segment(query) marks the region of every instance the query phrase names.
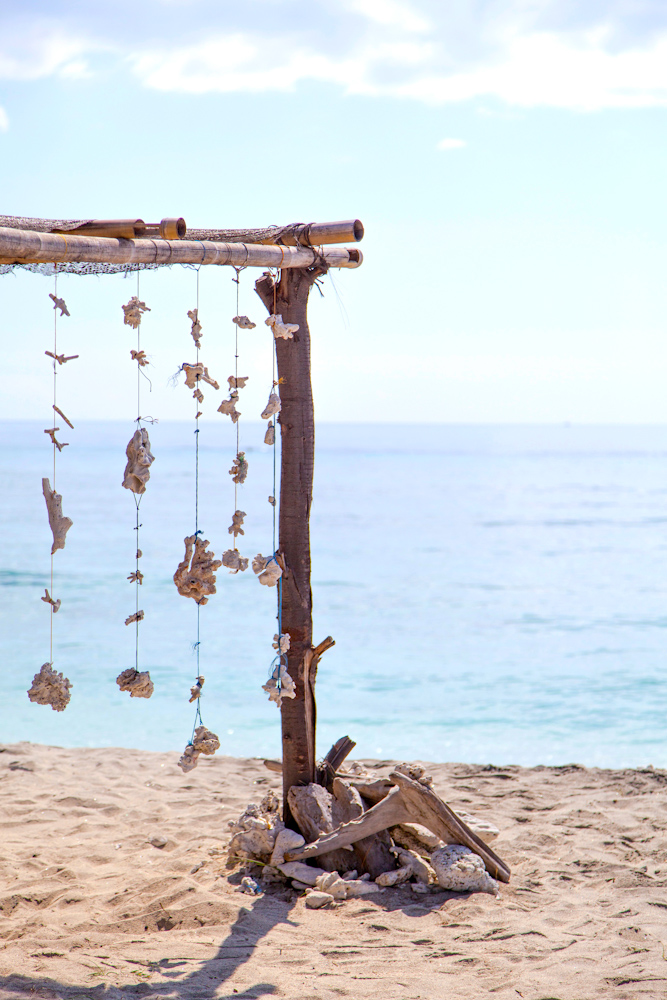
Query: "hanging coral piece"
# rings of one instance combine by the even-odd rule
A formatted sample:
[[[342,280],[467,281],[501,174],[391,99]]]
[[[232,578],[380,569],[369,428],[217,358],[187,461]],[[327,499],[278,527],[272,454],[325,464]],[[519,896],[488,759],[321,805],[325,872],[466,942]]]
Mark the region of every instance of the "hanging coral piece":
[[[59,549],[64,549],[65,545],[66,535],[73,523],[71,519],[62,515],[62,496],[55,491],[51,489],[49,478],[42,478],[42,484],[43,494],[46,502],[49,524],[53,534],[52,555]]]
[[[203,725],[196,728],[192,742],[186,746],[183,754],[178,762],[178,766],[186,773],[192,770],[196,767],[198,760],[199,754],[212,755],[220,748],[220,742],[217,735],[208,730]]]
[[[222,565],[230,569],[231,573],[235,574],[240,571],[244,571],[248,568],[249,560],[248,558],[241,557],[237,549],[231,549],[222,554]]]
[[[147,311],[151,311],[149,307],[136,296],[132,296],[128,303],[122,306],[124,314],[124,324],[130,326],[134,329],[137,329],[141,323],[143,313]]]
[[[128,668],[120,673],[116,679],[116,681],[121,691],[129,691],[131,697],[150,698],[154,690],[154,685],[151,680],[149,671],[139,671],[134,668]]]
[[[282,653],[286,653],[290,648],[290,637],[289,633],[279,634],[274,634],[272,647]]]
[[[294,333],[299,330],[299,324],[284,324],[282,318],[282,314],[272,314],[265,320],[265,324],[271,328],[276,339],[292,339]]]
[[[145,428],[139,428],[134,433],[126,449],[126,455],[128,460],[125,470],[122,486],[136,494],[144,494],[150,475],[150,465],[155,461],[150,449],[150,442],[148,432]]]
[[[264,444],[272,446],[275,442],[275,426],[273,422],[270,422],[267,428],[264,439]]]
[[[193,393],[193,398],[197,400],[200,406],[204,399],[204,395],[198,387]],[[201,411],[197,415],[196,419],[198,419]]]
[[[181,370],[186,374],[185,386],[189,388],[196,388],[197,381],[203,381],[212,386],[215,390],[219,390],[219,383],[210,376],[207,368],[202,362],[192,365],[185,363],[181,366]]]
[[[199,698],[201,694],[201,691],[205,681],[204,677],[200,675],[197,678],[195,684],[191,687],[190,692],[191,696],[188,703],[191,703]]]
[[[140,367],[144,367],[150,364],[144,351],[131,349],[131,359],[137,362]]]
[[[198,318],[198,309],[196,308],[187,312],[187,316],[192,322],[191,334],[195,343],[197,350],[201,348],[200,340],[202,333],[202,326]]]
[[[45,705],[50,705],[56,711],[63,711],[69,702],[71,696],[69,690],[72,686],[71,682],[61,673],[52,670],[52,664],[47,662],[43,664],[38,673],[34,676],[31,688],[27,691],[30,702]]]
[[[243,484],[246,480],[248,469],[248,463],[245,457],[245,452],[239,452],[233,460],[232,467],[229,471],[234,483],[239,484]]]
[[[125,623],[126,626],[135,623],[142,621],[144,618],[144,610],[139,610],[126,618]]]
[[[42,601],[50,605],[53,613],[57,613],[61,606],[61,600],[54,601],[50,595],[48,589],[45,588],[45,596],[41,597]]]
[[[268,498],[268,502],[274,507],[276,506],[276,499],[275,497],[270,495]]]
[[[199,605],[206,605],[209,596],[216,593],[216,578],[214,573],[222,564],[222,560],[216,559],[214,553],[205,551],[210,542],[193,535],[185,538],[185,555],[183,560],[179,565],[173,577],[175,583],[179,593],[183,596],[193,598]]]
[[[67,315],[69,318],[70,314],[66,304],[64,298],[59,298],[55,295],[49,292],[49,296],[52,300],[54,304],[53,310],[60,309],[60,316]]]
[[[239,534],[244,536],[245,532],[241,526],[243,524],[246,513],[240,510],[236,510],[232,517],[232,525],[228,528],[228,532],[234,535],[235,539]]]
[[[137,583],[142,586],[144,575],[139,569],[133,571],[128,575],[127,580],[132,583]]]
[[[228,400],[223,400],[218,408],[218,412],[231,417],[233,423],[237,422],[241,414],[240,411],[236,411],[236,404],[239,398],[237,389],[230,392],[230,396]]]
[[[295,684],[285,665],[279,663],[273,671],[271,678],[262,687],[269,695],[269,700],[274,702],[281,708],[283,698],[295,699],[296,695]]]
[[[48,351],[43,352],[48,356],[55,360],[60,365],[64,364],[71,360],[77,359],[79,355],[70,356],[66,356],[63,354],[58,354]]]
[[[58,426],[53,428],[47,428],[43,432],[50,436],[52,444],[61,452],[63,448],[68,446],[68,443],[64,442],[62,443],[57,440],[54,434],[61,429]]]
[[[281,412],[281,402],[279,397],[276,393],[271,392],[266,406],[261,415],[261,419],[267,419],[276,414]]]
[[[257,326],[247,316],[243,315],[244,316],[237,316],[233,317],[233,321],[239,328],[244,329],[253,329]]]
[[[227,379],[230,391],[237,388],[241,389],[245,388],[246,382],[250,379],[247,377],[229,376]]]
[[[275,556],[265,557],[258,553],[252,562],[253,570],[258,577],[260,583],[270,587],[275,586],[282,575],[282,570],[276,561]]]

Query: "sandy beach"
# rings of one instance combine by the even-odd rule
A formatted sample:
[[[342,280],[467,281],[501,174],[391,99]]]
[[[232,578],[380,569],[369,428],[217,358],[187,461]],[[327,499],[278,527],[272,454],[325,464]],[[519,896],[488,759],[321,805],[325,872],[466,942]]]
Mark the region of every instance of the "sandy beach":
[[[281,780],[257,759],[202,758],[196,771],[184,776],[176,766],[177,755],[118,749],[68,749],[21,743],[0,747],[1,894],[0,899],[0,996],[58,998],[146,997],[183,998],[379,998],[401,1000],[493,996],[528,1000],[663,997],[667,989],[667,771],[586,769],[578,766],[525,768],[429,763],[437,791],[450,805],[494,823],[501,830],[493,849],[512,866],[512,883],[500,887],[499,896],[434,891],[423,897],[401,886],[324,910],[306,910],[302,896],[287,886],[271,886],[259,897],[239,893],[240,872],[226,867],[227,823]],[[390,771],[390,761],[365,762],[384,775]]]

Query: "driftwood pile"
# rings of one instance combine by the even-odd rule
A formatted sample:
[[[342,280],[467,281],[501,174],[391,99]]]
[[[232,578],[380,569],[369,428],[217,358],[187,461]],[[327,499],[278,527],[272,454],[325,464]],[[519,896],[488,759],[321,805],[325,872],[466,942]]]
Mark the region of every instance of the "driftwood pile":
[[[321,782],[292,787],[288,794],[289,809],[300,832],[287,828],[280,816],[278,798],[270,791],[260,805],[250,805],[236,823],[230,824],[232,837],[229,847],[229,865],[257,862],[263,867],[260,883],[246,874],[239,890],[256,895],[272,882],[291,882],[292,887],[305,893],[306,906],[313,909],[334,904],[338,900],[373,894],[401,884],[422,895],[437,890],[498,893],[498,881],[509,882],[510,870],[487,844],[499,834],[495,827],[472,817],[456,815],[432,789],[432,780],[420,765],[400,764],[385,778],[378,778],[356,762],[344,771],[340,767],[341,753],[355,745],[338,741],[317,773]],[[271,770],[281,770],[280,762],[266,761]],[[317,858],[317,868],[309,862]]]

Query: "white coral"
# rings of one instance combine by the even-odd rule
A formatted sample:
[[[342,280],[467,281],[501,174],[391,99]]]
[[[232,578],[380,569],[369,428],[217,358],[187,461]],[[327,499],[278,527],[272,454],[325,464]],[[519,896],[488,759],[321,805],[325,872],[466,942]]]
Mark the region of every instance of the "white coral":
[[[281,708],[283,698],[295,699],[296,695],[295,684],[285,665],[281,664],[275,668],[271,677],[261,688],[269,694],[269,701],[275,702],[279,708]]]
[[[62,673],[53,670],[52,664],[47,662],[42,665],[39,672],[35,674],[31,687],[27,692],[30,702],[45,705],[50,705],[54,711],[63,711],[69,702],[71,697],[70,693],[71,683]]]
[[[283,634],[274,634],[272,646],[273,648],[281,653],[286,653],[290,648],[290,636],[287,632]]]
[[[240,556],[240,553],[235,549],[231,549],[222,554],[222,565],[229,569],[232,574],[245,571],[248,567],[249,559]]]
[[[282,314],[272,314],[265,320],[265,324],[271,328],[276,339],[292,339],[294,333],[299,330],[299,324],[287,324],[283,323]]]
[[[195,343],[197,350],[201,348],[200,340],[202,333],[202,326],[198,317],[198,309],[196,308],[187,312],[188,318],[192,321],[191,334]]]
[[[217,411],[224,415],[228,415],[231,417],[233,424],[237,422],[241,414],[242,413],[235,408],[239,398],[237,389],[230,392],[229,399],[222,401]]]
[[[129,325],[134,329],[138,328],[141,322],[143,313],[150,310],[143,301],[139,300],[138,296],[133,296],[126,305],[122,306],[124,314],[124,324]]]
[[[197,764],[199,754],[212,755],[220,748],[220,742],[216,734],[210,731],[202,725],[195,729],[192,741],[186,747],[183,754],[178,762],[178,766],[186,773],[192,770]]]
[[[267,427],[264,439],[264,443],[270,446],[274,445],[275,441],[275,426],[273,422],[270,422]]]
[[[431,864],[436,874],[439,885],[445,889],[460,892],[485,892],[493,894],[498,894],[498,884],[487,872],[482,858],[475,854],[467,847],[460,845],[448,845],[433,852],[431,856]]]
[[[252,564],[253,571],[257,574],[260,583],[270,587],[275,586],[282,575],[282,570],[274,556],[266,557],[258,553],[254,558]]]
[[[121,691],[129,691],[131,697],[150,698],[154,690],[154,685],[150,677],[149,671],[139,671],[134,668],[127,668],[118,675],[116,681]]]
[[[228,532],[234,535],[235,539],[239,534],[244,535],[245,533],[242,527],[246,514],[246,513],[240,510],[234,512],[232,519],[232,525],[228,528]],[[253,562],[253,569],[254,567],[254,560]]]
[[[281,412],[281,402],[279,397],[276,393],[271,392],[266,406],[261,414],[261,419],[268,419],[275,414]]]
[[[233,321],[239,328],[244,329],[252,329],[256,327],[256,324],[251,321],[246,315],[240,315],[233,317]]]

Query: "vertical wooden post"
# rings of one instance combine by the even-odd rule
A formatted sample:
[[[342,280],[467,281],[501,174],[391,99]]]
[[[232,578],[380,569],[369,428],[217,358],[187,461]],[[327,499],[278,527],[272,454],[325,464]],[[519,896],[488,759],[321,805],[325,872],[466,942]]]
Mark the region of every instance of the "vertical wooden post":
[[[287,795],[290,787],[315,782],[315,709],[312,634],[312,606],[309,520],[312,497],[314,459],[314,415],[310,368],[310,335],[307,317],[308,295],[315,281],[327,269],[315,267],[306,269],[284,269],[277,284],[269,273],[256,281],[255,288],[268,312],[281,314],[285,323],[298,324],[299,329],[292,339],[276,339],[276,351],[280,384],[281,412],[278,419],[281,430],[281,480],[278,553],[284,565],[282,597],[282,630],[290,635],[291,644],[288,656],[288,670],[296,685],[296,699],[285,699],[281,709],[283,773],[283,815],[286,823],[296,828],[288,806]]]

